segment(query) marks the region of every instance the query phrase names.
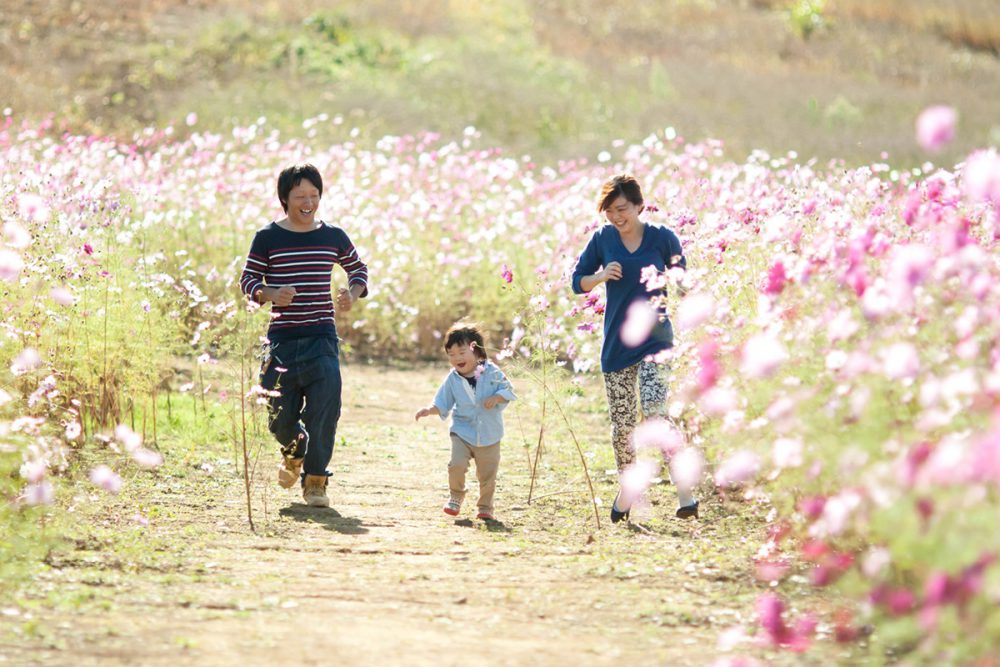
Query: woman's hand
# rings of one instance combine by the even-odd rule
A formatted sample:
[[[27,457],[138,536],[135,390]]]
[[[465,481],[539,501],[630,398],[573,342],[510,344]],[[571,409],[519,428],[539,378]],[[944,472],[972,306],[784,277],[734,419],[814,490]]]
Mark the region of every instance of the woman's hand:
[[[613,261],[605,266],[603,270],[595,274],[582,277],[580,285],[584,292],[589,292],[597,286],[610,280],[619,280],[623,277],[621,263]]]
[[[622,278],[622,268],[620,263],[616,261],[612,261],[598,274],[601,282],[606,282],[610,280],[618,280]]]

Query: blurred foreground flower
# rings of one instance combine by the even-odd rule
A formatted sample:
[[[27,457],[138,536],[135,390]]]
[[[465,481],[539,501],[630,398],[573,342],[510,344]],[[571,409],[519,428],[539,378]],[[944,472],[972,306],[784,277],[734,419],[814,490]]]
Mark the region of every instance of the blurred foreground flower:
[[[939,151],[954,139],[957,119],[957,113],[954,108],[942,105],[936,105],[928,108],[921,112],[916,121],[916,141],[925,150],[933,152]]]
[[[120,490],[122,482],[118,475],[106,465],[101,464],[91,470],[89,477],[91,482],[108,492],[116,495]]]

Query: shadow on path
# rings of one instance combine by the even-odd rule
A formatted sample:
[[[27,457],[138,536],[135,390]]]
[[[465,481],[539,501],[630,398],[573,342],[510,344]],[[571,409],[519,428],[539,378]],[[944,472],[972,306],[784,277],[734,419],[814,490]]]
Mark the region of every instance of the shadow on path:
[[[313,507],[300,503],[296,503],[278,510],[281,516],[304,522],[317,523],[330,530],[343,534],[365,534],[369,532],[360,519],[342,516],[338,511],[332,508],[321,508]]]
[[[481,521],[488,532],[497,532],[510,533],[513,531],[501,521],[493,519],[486,519]],[[477,524],[471,519],[466,518],[464,519],[458,519],[454,521],[454,525],[467,528],[475,528]]]

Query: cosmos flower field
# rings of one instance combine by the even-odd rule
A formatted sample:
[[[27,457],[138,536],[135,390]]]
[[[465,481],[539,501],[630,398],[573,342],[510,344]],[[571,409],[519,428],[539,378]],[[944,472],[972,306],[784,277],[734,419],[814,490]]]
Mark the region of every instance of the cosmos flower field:
[[[200,130],[194,117],[178,128],[151,128],[130,142],[62,133],[52,123],[28,124],[6,115],[1,131],[0,337],[0,448],[10,470],[4,501],[24,512],[53,502],[69,461],[81,447],[109,447],[128,465],[155,468],[162,459],[150,442],[155,398],[161,392],[195,392],[209,400],[240,398],[240,382],[205,381],[199,369],[232,363],[257,345],[267,312],[249,312],[236,283],[254,230],[280,215],[273,186],[279,169],[307,158],[325,175],[321,217],[345,228],[371,272],[371,296],[337,326],[351,353],[379,359],[435,356],[445,329],[461,315],[485,323],[499,361],[558,364],[567,378],[598,383],[602,290],[581,298],[570,293],[568,275],[599,218],[594,209],[599,185],[612,173],[629,170],[643,184],[647,207],[643,220],[675,229],[684,246],[688,270],[646,278],[665,287],[678,345],[669,353],[673,379],[669,420],[636,434],[639,447],[662,449],[700,482],[701,494],[716,493],[764,508],[769,535],[750,567],[760,583],[756,626],[725,639],[737,655],[745,642],[804,652],[817,642],[869,643],[876,651],[963,664],[986,658],[1000,640],[1000,257],[1000,155],[980,150],[958,166],[901,168],[890,161],[856,168],[758,152],[738,161],[717,142],[688,143],[668,128],[601,157],[546,166],[481,145],[474,129],[454,140],[431,135],[384,137],[374,149],[316,143],[315,129],[340,118],[310,118],[298,138],[281,137],[262,120],[224,135]],[[830,587],[839,602],[823,609],[789,609],[782,588],[804,577],[812,587]],[[111,466],[88,471],[92,484],[114,494],[123,482]],[[629,478],[637,497],[658,471],[651,466]],[[947,140],[930,129],[920,141]]]

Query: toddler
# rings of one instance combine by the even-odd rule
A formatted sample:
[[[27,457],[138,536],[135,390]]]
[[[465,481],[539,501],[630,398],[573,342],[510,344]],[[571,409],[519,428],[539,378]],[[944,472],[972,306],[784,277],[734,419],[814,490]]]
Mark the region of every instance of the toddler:
[[[452,326],[446,334],[444,347],[452,368],[437,392],[433,404],[418,411],[415,420],[432,415],[439,415],[443,421],[453,411],[450,433],[452,448],[448,467],[450,496],[442,511],[451,516],[458,516],[466,491],[465,480],[471,459],[475,460],[479,491],[477,518],[489,521],[495,520],[493,499],[500,456],[500,442],[503,436],[502,411],[508,402],[516,399],[511,384],[500,369],[487,358],[483,336],[476,326],[460,322]]]

